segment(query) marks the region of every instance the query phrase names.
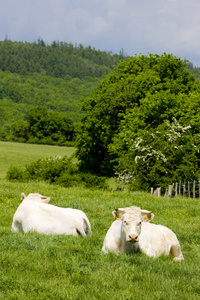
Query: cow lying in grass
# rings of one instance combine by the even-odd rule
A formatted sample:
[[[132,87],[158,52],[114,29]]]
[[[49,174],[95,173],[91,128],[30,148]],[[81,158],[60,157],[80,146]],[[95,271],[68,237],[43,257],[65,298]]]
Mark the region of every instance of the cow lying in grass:
[[[61,234],[77,236],[80,235],[85,236],[89,236],[91,233],[91,226],[89,221],[86,215],[83,211],[77,209],[67,208],[63,208],[59,207],[49,204],[50,198],[36,193],[31,193],[26,197],[24,193],[22,193],[22,201],[14,215],[12,225],[12,231],[16,232],[21,231],[26,233],[30,231],[35,231],[42,234]]]
[[[146,210],[142,210],[138,207],[133,206],[131,207],[115,209],[113,212],[113,214],[116,219],[112,224],[108,231],[104,240],[102,251],[108,253],[109,251],[114,252],[117,254],[121,252],[134,252],[139,251],[143,252],[147,255],[153,257],[157,257],[163,254],[166,255],[172,254],[174,256],[174,260],[179,261],[184,259],[183,255],[181,251],[180,245],[175,233],[168,228],[164,226],[160,225],[156,225],[148,222],[155,216],[151,212]]]

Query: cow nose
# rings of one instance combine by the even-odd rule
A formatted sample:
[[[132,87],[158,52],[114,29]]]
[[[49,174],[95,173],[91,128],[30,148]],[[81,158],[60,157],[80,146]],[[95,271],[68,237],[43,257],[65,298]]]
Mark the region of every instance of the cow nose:
[[[131,234],[127,237],[129,237],[129,241],[137,241],[138,240],[138,236],[134,234]]]

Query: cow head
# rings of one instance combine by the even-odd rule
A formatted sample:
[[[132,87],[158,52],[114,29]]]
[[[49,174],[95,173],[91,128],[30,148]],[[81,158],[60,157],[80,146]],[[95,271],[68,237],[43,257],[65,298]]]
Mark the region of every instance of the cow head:
[[[50,199],[50,197],[47,197],[42,195],[38,193],[30,193],[27,197],[23,192],[21,195],[21,201],[24,201],[25,199],[34,201],[44,203],[49,203]]]
[[[118,219],[122,221],[121,225],[121,229],[123,237],[125,238],[126,242],[133,243],[135,243],[139,241],[139,236],[141,232],[142,226],[142,222],[147,222],[153,219],[154,215],[151,211],[143,210],[138,207],[133,206],[131,207],[121,208],[115,209],[112,213],[116,220],[117,219]]]

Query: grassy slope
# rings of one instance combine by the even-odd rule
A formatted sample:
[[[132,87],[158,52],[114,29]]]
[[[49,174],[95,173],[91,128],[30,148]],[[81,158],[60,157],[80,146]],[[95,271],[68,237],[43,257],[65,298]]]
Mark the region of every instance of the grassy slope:
[[[0,299],[30,299],[122,299],[136,299],[140,300],[165,299],[200,299],[200,283],[199,279],[200,259],[200,225],[199,221],[200,207],[199,199],[177,198],[170,199],[162,197],[158,198],[142,192],[136,192],[118,191],[114,192],[97,190],[93,191],[79,187],[69,188],[63,188],[39,182],[21,183],[11,183],[0,179]],[[106,255],[100,252],[106,232],[113,220],[111,212],[116,207],[137,205],[144,209],[152,210],[155,215],[153,223],[169,226],[177,234],[185,258],[183,262],[177,263],[173,261],[171,257],[150,258],[142,254],[122,254],[118,256],[112,254]],[[88,238],[61,236],[43,236],[36,233],[20,234],[11,233],[12,218],[20,202],[20,193],[38,192],[51,197],[51,203],[59,206],[78,208],[84,210],[90,220],[93,234]],[[24,156],[20,157],[23,161]]]
[[[8,169],[10,165],[14,165],[23,166],[30,163],[35,161],[41,158],[45,158],[51,156],[66,156],[64,155],[70,156],[74,153],[75,149],[76,148],[70,147],[64,147],[45,145],[40,145],[32,144],[34,145],[18,143],[5,142],[1,142],[0,140],[0,178],[5,178]]]

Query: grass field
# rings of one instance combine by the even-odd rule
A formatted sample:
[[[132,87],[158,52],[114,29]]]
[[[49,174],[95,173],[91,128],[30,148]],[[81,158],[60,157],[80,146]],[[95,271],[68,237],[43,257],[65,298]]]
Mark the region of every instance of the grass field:
[[[200,281],[199,277],[200,263],[200,203],[199,199],[155,197],[143,192],[89,190],[82,187],[65,188],[41,182],[17,183],[11,183],[2,179],[0,185],[0,299],[14,299],[18,300],[47,299],[115,299],[123,300],[128,299],[144,300],[167,299],[200,300]],[[123,207],[132,205],[137,205],[144,209],[152,210],[155,215],[152,223],[167,225],[177,234],[185,260],[181,262],[174,262],[171,257],[150,258],[143,254],[122,254],[118,256],[111,254],[106,255],[101,252],[103,241],[106,233],[113,220],[112,211],[115,207]],[[35,233],[11,233],[12,218],[20,202],[21,191],[26,193],[37,192],[51,197],[50,203],[58,206],[82,209],[87,215],[91,223],[92,229],[92,236],[87,238],[66,236],[45,236]]]
[[[63,147],[46,145],[26,144],[21,143],[3,142],[0,141],[0,178],[4,178],[10,165],[15,164],[13,165],[23,166],[37,160],[38,159],[47,157],[52,156],[66,156],[64,155],[70,156],[74,153],[75,149],[76,148],[70,147]]]

